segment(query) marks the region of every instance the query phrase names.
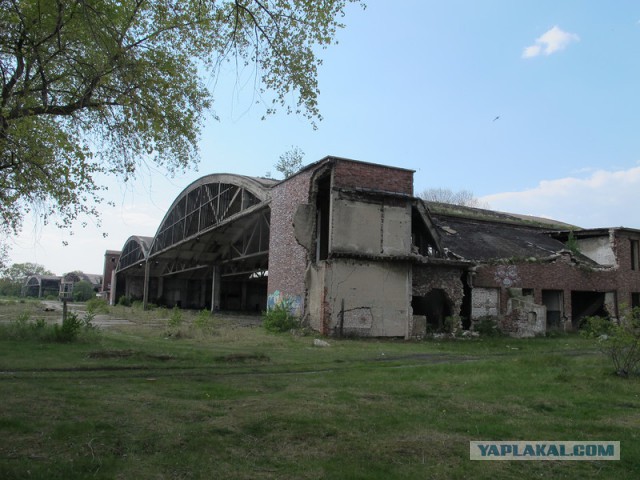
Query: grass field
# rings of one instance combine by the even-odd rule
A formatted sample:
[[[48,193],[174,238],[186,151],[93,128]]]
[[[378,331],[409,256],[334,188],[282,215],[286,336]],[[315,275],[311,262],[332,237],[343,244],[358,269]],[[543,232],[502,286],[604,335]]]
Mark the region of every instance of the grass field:
[[[211,479],[509,479],[514,478],[613,479],[640,478],[640,379],[612,376],[612,366],[590,341],[577,336],[516,340],[508,338],[409,342],[397,340],[329,340],[330,348],[313,347],[314,336],[274,335],[257,326],[238,326],[238,319],[215,317],[205,321],[187,313],[179,326],[169,327],[166,313],[154,316],[145,311],[134,325],[115,327],[80,336],[79,341],[67,344],[10,338],[3,326],[0,343],[0,478],[50,479]],[[621,461],[469,461],[469,440],[604,440],[621,442]],[[13,317],[21,309],[39,310],[32,304],[0,305],[0,316]],[[127,310],[128,318],[136,318],[135,311]]]

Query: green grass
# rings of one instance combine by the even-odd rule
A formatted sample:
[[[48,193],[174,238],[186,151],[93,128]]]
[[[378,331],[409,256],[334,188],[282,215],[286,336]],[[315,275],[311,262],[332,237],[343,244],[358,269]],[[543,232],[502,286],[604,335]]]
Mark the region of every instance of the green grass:
[[[204,335],[167,336],[166,316],[154,323],[145,318],[137,326],[112,328],[83,341],[67,344],[0,339],[0,478],[82,479],[91,478],[349,479],[562,478],[570,479],[639,478],[640,472],[640,379],[616,377],[608,360],[595,349],[592,342],[576,336],[520,340],[506,338],[419,342],[329,339],[331,348],[312,347],[313,337],[268,334],[260,327],[237,327],[233,319],[212,318]],[[622,460],[610,462],[470,462],[469,440],[621,440]],[[186,314],[185,330],[192,318]]]

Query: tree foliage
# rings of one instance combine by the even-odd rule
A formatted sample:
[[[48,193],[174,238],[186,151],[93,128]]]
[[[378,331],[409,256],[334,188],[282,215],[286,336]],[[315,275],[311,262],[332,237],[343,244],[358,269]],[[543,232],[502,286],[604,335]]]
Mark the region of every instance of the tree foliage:
[[[84,302],[93,298],[95,298],[95,292],[92,285],[88,282],[83,280],[74,284],[73,289],[73,300],[79,302]]]
[[[279,156],[279,161],[275,164],[274,168],[283,175],[285,179],[296,173],[303,167],[304,152],[298,146],[292,146],[292,148],[286,152]]]
[[[13,282],[21,283],[28,277],[34,275],[55,275],[41,264],[35,263],[27,262],[25,263],[16,263],[5,269],[0,273],[0,278]]]
[[[418,196],[424,200],[429,201],[449,204],[463,206],[479,208],[485,208],[488,206],[482,202],[469,190],[462,190],[455,192],[450,189],[444,188],[429,188],[420,193]]]
[[[34,275],[53,275],[53,273],[48,270],[42,265],[35,263],[28,262],[26,263],[17,263],[5,268],[0,269],[0,295],[7,296],[20,296],[22,292],[22,287],[27,277]]]
[[[266,102],[266,115],[283,107],[287,112],[301,114],[314,122],[319,119],[317,69],[321,61],[316,54],[318,47],[324,48],[333,42],[346,6],[362,0],[327,0],[320,3],[305,0],[0,0],[0,74],[2,83],[0,97],[0,227],[6,232],[17,232],[26,213],[32,211],[66,228],[82,215],[97,216],[96,205],[104,201],[103,175],[116,175],[125,180],[133,176],[143,162],[155,163],[173,174],[197,163],[199,131],[214,98],[205,74],[216,76],[226,61],[234,62],[237,69],[254,66],[259,95]]]

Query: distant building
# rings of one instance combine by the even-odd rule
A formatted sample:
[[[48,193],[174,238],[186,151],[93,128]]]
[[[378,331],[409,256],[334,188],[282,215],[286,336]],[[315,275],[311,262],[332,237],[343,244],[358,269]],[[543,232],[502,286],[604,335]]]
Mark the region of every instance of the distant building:
[[[31,275],[25,279],[25,283],[22,287],[22,296],[43,298],[49,296],[58,296],[58,294],[62,277],[49,275]]]
[[[111,295],[111,290],[112,278],[119,260],[121,252],[113,250],[106,250],[104,258],[104,265],[102,279],[102,283],[100,291],[102,297],[108,300]]]

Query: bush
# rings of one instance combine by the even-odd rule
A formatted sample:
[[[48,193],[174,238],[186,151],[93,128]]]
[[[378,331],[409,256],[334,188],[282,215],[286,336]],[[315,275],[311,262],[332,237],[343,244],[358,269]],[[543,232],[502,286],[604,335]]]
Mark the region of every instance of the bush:
[[[212,315],[208,310],[204,309],[199,311],[194,320],[194,325],[197,329],[204,330],[208,329],[210,326]]]
[[[300,324],[298,318],[291,313],[289,303],[284,301],[263,313],[263,326],[267,331],[277,333],[289,331],[293,329],[299,328]]]
[[[93,298],[95,298],[95,292],[93,286],[89,282],[85,281],[80,281],[75,283],[73,287],[73,300],[77,302],[84,302]]]
[[[74,312],[68,312],[61,325],[54,325],[54,336],[56,341],[66,343],[76,340],[79,333],[83,325],[83,323]]]
[[[636,307],[626,312],[622,315],[618,324],[610,323],[611,327],[609,334],[598,341],[602,351],[612,360],[617,375],[624,377],[638,373],[638,366],[640,363],[640,308]]]
[[[479,319],[474,323],[473,327],[474,331],[478,332],[481,336],[485,336],[494,337],[502,336],[502,332],[499,327],[497,321],[494,317],[488,316]]]
[[[171,311],[168,321],[168,326],[173,329],[178,329],[182,325],[183,319],[182,313],[181,309],[175,306]]]
[[[612,333],[615,326],[610,319],[597,316],[593,316],[591,317],[587,317],[581,322],[580,331],[581,335],[588,338],[597,338],[603,335],[609,335]]]
[[[444,318],[443,327],[443,333],[447,333],[453,335],[458,334],[461,329],[461,318],[457,316],[448,316]]]
[[[108,302],[102,298],[94,297],[86,302],[86,308],[88,312],[97,313],[101,313],[108,314],[110,311]]]
[[[118,300],[117,304],[120,306],[129,307],[131,307],[132,303],[132,301],[131,297],[127,296],[121,296]]]

